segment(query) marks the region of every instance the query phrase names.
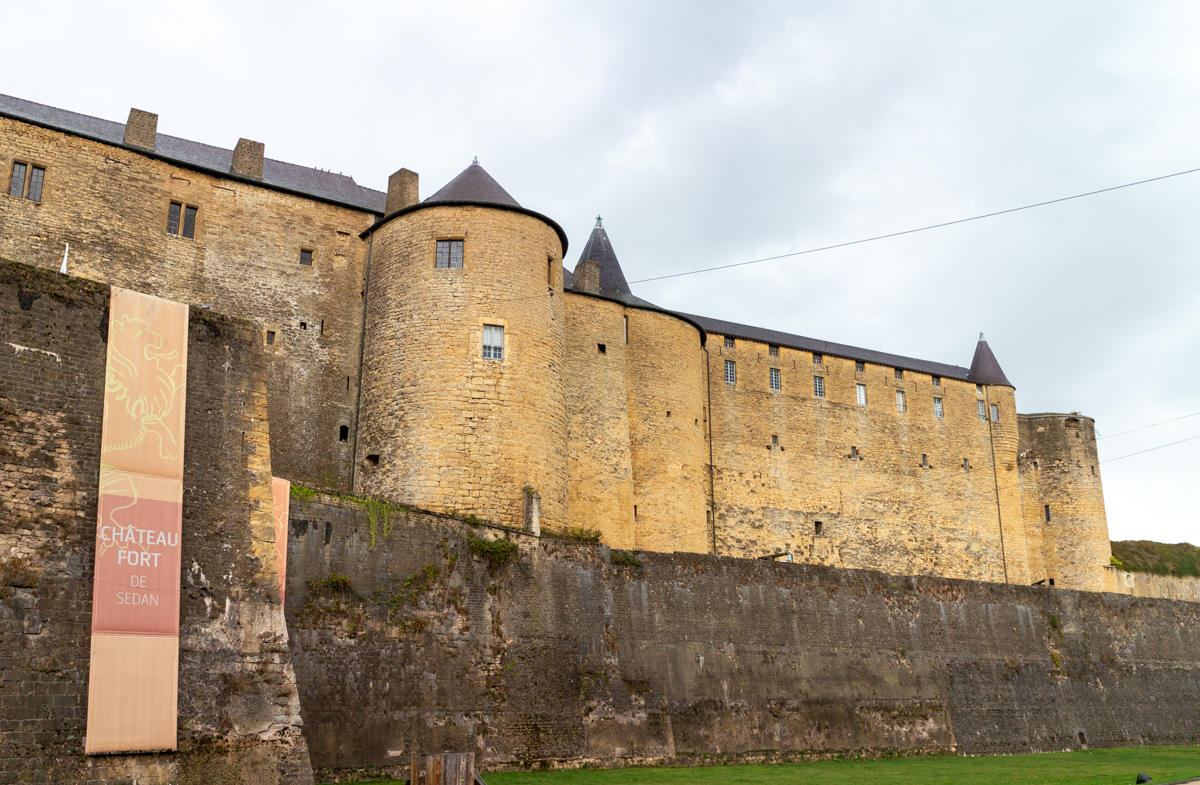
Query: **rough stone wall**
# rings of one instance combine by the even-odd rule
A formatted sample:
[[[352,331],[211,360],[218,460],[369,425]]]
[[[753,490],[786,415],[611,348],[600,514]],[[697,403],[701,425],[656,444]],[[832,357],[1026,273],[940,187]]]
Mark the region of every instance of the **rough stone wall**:
[[[599,529],[606,544],[619,548],[635,548],[633,476],[626,377],[628,347],[625,342],[626,308],[620,303],[568,293],[566,297],[566,360],[564,380],[568,417],[568,481],[570,526]]]
[[[1110,565],[1102,569],[1102,591],[1137,596],[1187,601],[1200,603],[1200,578],[1189,576],[1159,575],[1149,573],[1131,572]]]
[[[0,169],[10,174],[14,158],[47,167],[41,203],[0,195],[0,256],[54,270],[60,268],[66,243],[70,243],[70,273],[248,319],[276,337],[268,352],[271,418],[275,434],[274,465],[278,475],[308,483],[348,489],[351,468],[366,245],[357,235],[373,222],[373,215],[181,168],[144,155],[0,117]],[[173,201],[198,207],[195,239],[167,235],[168,206]],[[313,266],[300,266],[300,250],[313,250]],[[344,424],[351,433],[345,442],[338,440]]]
[[[1095,591],[1106,590],[1104,574],[1112,555],[1108,533],[1093,420],[1079,415],[1057,414],[1020,415],[1020,475],[1025,518],[1031,531],[1037,533],[1038,553],[1041,571],[1034,574],[1032,581],[1054,578],[1056,585]],[[1045,517],[1049,505],[1049,521]]]
[[[84,757],[94,546],[109,300],[108,286],[19,264],[0,262],[0,751],[0,782],[225,782],[302,783],[312,782],[276,582],[270,504],[270,463],[262,351],[254,325],[192,308],[190,324],[183,508],[179,754]]]
[[[994,581],[1004,581],[996,491],[998,478],[1002,490],[1006,549],[1019,544],[1023,562],[1023,537],[1009,534],[1021,520],[1016,478],[1016,416],[1009,388],[984,388],[1001,410],[995,441],[998,472],[994,474],[989,423],[979,420],[976,401],[986,401],[973,384],[947,378],[935,388],[929,375],[905,371],[904,379],[895,379],[894,368],[869,365],[857,373],[854,361],[826,356],[816,365],[811,353],[780,347],[778,357],[770,356],[768,345],[737,339],[734,349],[724,348],[723,335],[709,335],[717,553],[752,557],[787,551],[800,561],[856,568],[879,569],[897,574],[930,574]],[[724,382],[724,360],[736,362],[737,384]],[[780,369],[781,391],[769,390],[770,368]],[[867,386],[867,407],[857,406],[856,383]],[[814,396],[814,375],[824,379],[825,398]],[[905,391],[907,412],[897,412],[896,391]],[[933,397],[942,397],[944,417],[935,418]],[[1009,580],[1020,582],[1021,573],[1010,565]]]
[[[414,750],[473,750],[483,771],[535,765],[625,765],[667,761],[680,764],[810,757],[843,753],[887,754],[938,751],[1013,753],[1144,744],[1186,744],[1200,742],[1200,605],[1117,595],[933,578],[905,578],[819,566],[685,554],[617,554],[605,548],[508,533],[516,552],[494,566],[471,544],[503,533],[421,513],[399,514],[388,533],[372,537],[367,514],[326,498],[292,503],[287,610],[307,736],[318,776],[327,779],[352,767],[393,774]]]
[[[531,485],[541,496],[542,526],[563,527],[567,522],[567,417],[562,375],[565,363],[564,310],[561,275],[561,245],[555,230],[536,218],[512,211],[476,206],[439,206],[420,209],[392,220],[374,233],[368,300],[363,386],[357,491],[441,511],[458,510],[519,527],[524,518],[524,486]],[[463,239],[463,268],[435,269],[436,240]],[[503,360],[482,359],[482,328],[486,324],[504,327]],[[556,279],[548,284],[548,267]]]
[[[638,549],[711,553],[710,528],[707,521],[709,461],[705,422],[705,365],[699,330],[689,323],[666,314],[628,307],[629,341],[626,363],[631,452],[634,480],[635,544]]]

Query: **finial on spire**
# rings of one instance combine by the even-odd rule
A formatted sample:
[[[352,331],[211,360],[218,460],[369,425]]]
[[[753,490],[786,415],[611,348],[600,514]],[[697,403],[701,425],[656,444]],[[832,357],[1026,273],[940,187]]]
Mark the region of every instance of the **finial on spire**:
[[[476,156],[474,157],[473,158],[472,165],[477,165],[479,164],[478,157]]]
[[[979,341],[983,341],[984,339],[984,333],[981,331],[979,335]]]
[[[602,227],[602,219],[600,215],[596,215],[596,227]]]

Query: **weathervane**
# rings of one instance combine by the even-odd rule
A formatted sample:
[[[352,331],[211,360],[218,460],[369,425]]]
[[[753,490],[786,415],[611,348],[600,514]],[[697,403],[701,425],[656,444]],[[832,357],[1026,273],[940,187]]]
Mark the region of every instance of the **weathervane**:
[[[596,215],[596,226],[598,227],[602,227],[602,219],[600,215]]]

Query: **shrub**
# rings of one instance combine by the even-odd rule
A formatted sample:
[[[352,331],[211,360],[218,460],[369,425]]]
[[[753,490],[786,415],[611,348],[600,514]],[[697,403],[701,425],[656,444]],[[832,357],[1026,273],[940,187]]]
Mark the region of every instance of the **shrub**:
[[[469,537],[467,541],[468,548],[472,554],[487,561],[490,569],[498,569],[504,566],[510,557],[517,549],[517,545],[509,539],[488,540],[480,538]]]

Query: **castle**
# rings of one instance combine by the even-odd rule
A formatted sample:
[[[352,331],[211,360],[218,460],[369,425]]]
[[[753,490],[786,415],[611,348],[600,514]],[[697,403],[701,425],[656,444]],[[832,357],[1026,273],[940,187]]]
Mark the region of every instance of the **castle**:
[[[296,483],[394,500],[432,511],[456,511],[510,526],[597,529],[612,548],[774,558],[886,572],[1099,590],[1110,553],[1092,420],[1077,414],[1017,414],[1015,390],[982,336],[969,368],[898,356],[662,309],[632,294],[604,227],[598,222],[571,271],[564,266],[568,237],[552,219],[522,206],[476,163],[422,201],[416,174],[403,168],[390,177],[386,193],[360,187],[352,178],[265,158],[263,145],[243,138],[231,151],[157,133],[157,115],[133,109],[124,125],[0,95],[0,163],[9,179],[0,207],[0,256],[252,320],[266,352],[271,471]]]

